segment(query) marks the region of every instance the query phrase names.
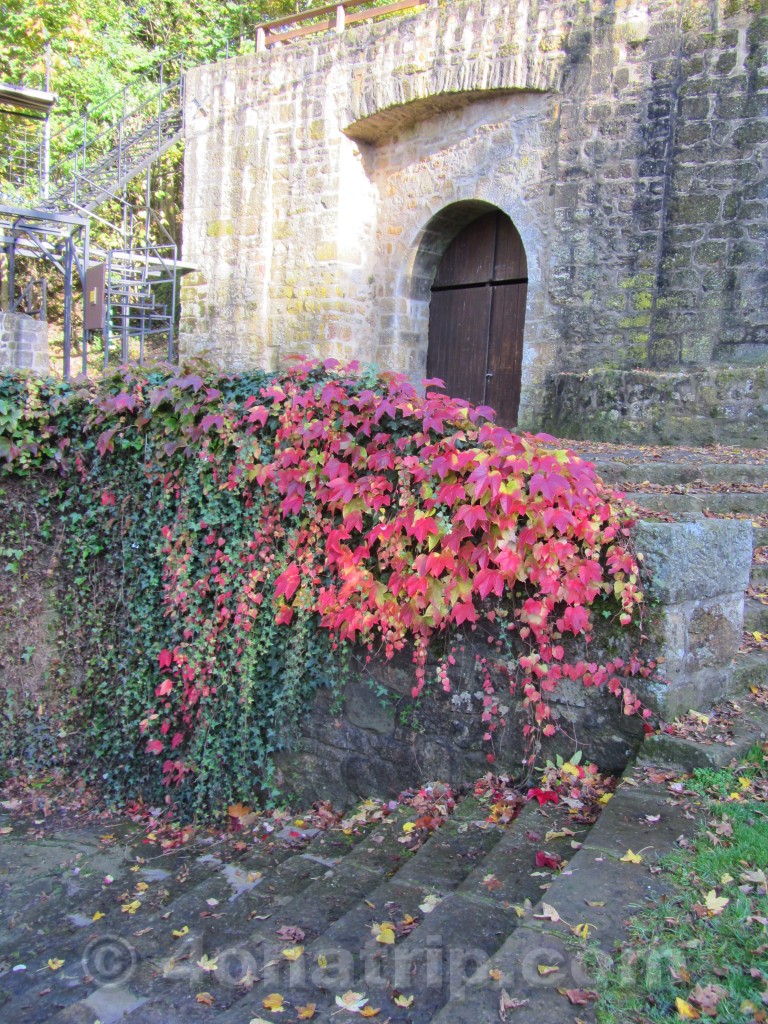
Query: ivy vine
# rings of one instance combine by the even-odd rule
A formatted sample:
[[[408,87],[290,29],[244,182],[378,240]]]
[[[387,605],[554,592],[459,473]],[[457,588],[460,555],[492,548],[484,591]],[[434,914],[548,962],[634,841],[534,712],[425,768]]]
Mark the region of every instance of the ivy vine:
[[[69,644],[79,668],[75,688],[81,742],[116,799],[166,794],[190,814],[208,814],[273,787],[272,753],[293,738],[317,688],[339,683],[342,647],[387,659],[407,647],[413,652],[414,697],[425,687],[430,643],[491,622],[500,640],[485,664],[483,719],[489,741],[505,711],[499,680],[531,710],[527,731],[550,736],[556,730],[549,699],[561,679],[608,687],[629,715],[642,709],[626,677],[650,671],[635,659],[597,664],[569,659],[567,637],[591,637],[595,606],[628,627],[642,606],[638,569],[628,543],[629,529],[615,495],[600,482],[590,464],[543,436],[517,435],[493,424],[489,411],[447,397],[430,382],[422,396],[405,378],[328,363],[299,362],[283,374],[123,369],[100,382],[62,383],[9,372],[0,376],[0,466],[6,475],[46,478],[45,502],[60,531],[67,583],[63,596]],[[438,667],[438,681],[448,691],[453,658],[449,652]]]

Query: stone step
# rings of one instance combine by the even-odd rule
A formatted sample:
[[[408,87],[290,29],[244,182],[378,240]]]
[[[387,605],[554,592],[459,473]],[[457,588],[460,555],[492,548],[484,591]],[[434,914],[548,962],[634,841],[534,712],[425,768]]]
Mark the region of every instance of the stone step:
[[[334,964],[353,963],[371,936],[371,921],[387,921],[385,903],[390,897],[402,904],[404,913],[418,914],[418,902],[430,893],[456,886],[458,880],[464,878],[476,861],[501,838],[501,830],[487,828],[475,831],[469,827],[486,815],[472,797],[461,802],[450,819],[431,836],[415,855],[398,841],[406,837],[401,826],[418,816],[406,807],[393,817],[390,830],[381,843],[363,843],[359,849],[368,859],[346,857],[333,877],[320,878],[302,897],[280,907],[280,918],[243,937],[243,944],[263,980],[255,1004],[250,994],[238,996],[233,990],[216,998],[218,1024],[229,1024],[251,1019],[261,1007],[260,1000],[271,991],[289,992],[292,1004],[319,1000],[307,975],[317,975],[318,988],[329,976],[316,964],[321,954]],[[163,1024],[183,993],[189,993],[189,984],[183,982],[176,992],[168,988],[153,995],[127,1021],[137,1024]],[[282,924],[298,926],[305,932],[303,956],[292,964],[282,957],[282,950],[293,944],[276,938],[276,929]]]
[[[762,633],[768,635],[768,605],[762,603],[756,599],[753,598],[745,600],[744,606],[744,629],[749,632],[757,631]]]
[[[135,889],[138,882],[155,883],[172,881],[181,873],[186,885],[202,882],[211,875],[210,865],[199,859],[216,854],[217,844],[208,841],[165,852],[160,846],[136,841],[136,829],[124,829],[117,832],[114,843],[87,842],[77,836],[64,835],[30,842],[8,850],[13,862],[32,855],[37,863],[44,863],[51,850],[57,859],[55,869],[46,876],[45,900],[36,899],[27,881],[29,873],[15,862],[4,885],[3,918],[14,926],[0,931],[0,956],[18,943],[18,927],[30,935],[39,929],[42,937],[50,930],[51,908],[66,901],[72,912],[59,922],[62,935],[82,927],[87,910],[119,918],[120,912],[113,895]],[[104,880],[108,875],[114,879],[108,887]],[[17,900],[21,907],[20,913],[14,910]],[[0,880],[4,873],[0,867]]]
[[[49,927],[37,938],[41,963],[36,962],[36,946],[29,946],[30,972],[45,967],[44,949],[65,961],[66,968],[51,978],[50,991],[35,1000],[31,1021],[98,1019],[107,1024],[104,1000],[117,992],[113,984],[83,995],[83,973],[99,974],[87,968],[95,943],[105,943],[103,956],[134,963],[128,983],[120,988],[121,1013],[146,1001],[146,991],[157,976],[172,975],[171,961],[178,960],[188,968],[204,953],[209,933],[218,931],[216,914],[221,911],[227,919],[227,945],[235,944],[255,929],[249,918],[264,906],[281,902],[310,887],[318,875],[327,872],[334,853],[336,861],[354,856],[357,847],[370,836],[370,828],[362,828],[359,834],[344,835],[341,830],[319,833],[306,848],[253,848],[236,864],[227,864],[210,853],[211,844],[195,843],[192,856],[170,882],[161,879],[158,886],[183,887],[181,894],[170,901],[160,893],[152,900],[152,885],[142,897],[146,902],[132,918],[125,916],[111,894],[125,886],[127,899],[134,899],[137,876],[131,872],[129,883],[124,876],[110,886],[111,903],[105,905],[105,917],[97,923],[90,922],[83,907],[87,927],[67,928],[66,913],[71,907],[50,906]],[[32,976],[9,974],[0,983],[9,995],[21,997]],[[268,890],[259,898],[253,897],[265,880],[263,872],[271,865]],[[173,930],[189,929],[180,939],[173,939]],[[125,940],[127,919],[136,925]],[[240,909],[250,895],[254,909]],[[217,906],[210,908],[205,899],[219,899]],[[392,817],[406,816],[406,807]],[[240,929],[232,931],[237,919]]]
[[[733,690],[736,695],[746,692],[752,687],[768,685],[768,650],[740,652],[735,659],[732,686]]]
[[[546,831],[562,831],[570,821],[565,807],[546,814],[536,805],[527,805],[502,837],[455,889],[441,892],[441,900],[428,915],[417,906],[418,927],[394,946],[379,948],[371,933],[371,920],[380,920],[372,910],[338,922],[335,941],[350,951],[356,934],[365,953],[368,970],[360,969],[352,985],[370,994],[374,1007],[386,1006],[386,1015],[393,1024],[428,1024],[451,996],[451,975],[494,953],[515,929],[520,919],[514,907],[536,902],[551,879],[552,871],[538,871],[535,858],[539,848],[560,856],[564,862],[572,852],[568,834],[544,841]],[[369,901],[385,912],[392,906],[403,907],[403,890],[408,891],[413,881],[405,876],[418,864],[414,862],[393,880],[394,893],[385,884]],[[338,1009],[333,995],[314,989],[305,995],[319,1007],[318,1024],[332,1024]],[[396,990],[416,997],[411,1007],[392,1006],[390,993]],[[428,889],[440,892],[439,875]],[[582,839],[588,830],[585,825],[579,835]]]
[[[750,580],[754,589],[759,590],[765,590],[768,586],[768,564],[753,562],[750,575]]]
[[[755,527],[753,531],[753,545],[754,549],[760,548],[768,546],[768,527]]]
[[[454,979],[453,998],[431,1019],[436,1024],[483,1024],[499,1020],[501,994],[523,1001],[518,1013],[510,1011],[507,1018],[539,1024],[560,1024],[575,1018],[594,1021],[594,1010],[582,1006],[575,1012],[558,989],[590,989],[594,985],[577,956],[586,945],[599,945],[606,954],[614,953],[615,936],[621,935],[629,907],[642,906],[649,895],[658,900],[658,885],[648,873],[648,867],[676,848],[678,838],[692,835],[700,823],[695,813],[686,818],[670,802],[664,784],[636,786],[630,772],[604,811],[597,824],[568,865],[568,872],[555,877],[544,895],[494,955]],[[642,865],[621,861],[628,849],[642,850]],[[577,925],[588,925],[588,943],[573,933]],[[557,967],[558,971],[539,971],[540,967]],[[552,909],[561,920],[551,921]]]
[[[635,503],[641,508],[659,512],[666,512],[672,515],[701,517],[706,510],[716,515],[757,516],[768,513],[768,497],[765,493],[741,492],[666,493],[633,491],[626,494],[627,500]]]
[[[699,481],[708,486],[730,484],[751,485],[757,487],[768,485],[768,463],[762,464],[691,462],[675,462],[657,461],[627,462],[593,459],[597,471],[604,481],[614,486],[637,485],[648,483],[667,486],[691,484]]]

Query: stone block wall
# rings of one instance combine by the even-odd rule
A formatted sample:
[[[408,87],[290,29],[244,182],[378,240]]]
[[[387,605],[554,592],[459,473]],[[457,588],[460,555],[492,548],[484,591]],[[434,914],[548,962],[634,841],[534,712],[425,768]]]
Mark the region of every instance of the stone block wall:
[[[542,423],[543,428],[559,437],[654,444],[687,444],[704,445],[719,443],[761,448],[768,444],[768,366],[710,366],[661,371],[600,368],[582,373],[558,373],[551,376]]]
[[[0,368],[30,369],[43,374],[49,373],[48,326],[46,322],[37,320],[25,314],[4,312],[0,310]]]
[[[328,691],[320,693],[302,729],[298,747],[279,755],[280,784],[309,802],[323,797],[343,806],[369,795],[392,796],[404,788],[437,779],[457,785],[475,779],[489,769],[485,756],[491,747],[483,743],[481,674],[474,655],[487,653],[487,645],[467,634],[456,652],[457,664],[452,672],[453,692],[445,695],[436,685],[417,705],[410,699],[414,668],[407,653],[390,662],[365,663],[365,651],[352,665],[341,708],[334,707]],[[661,659],[654,678],[635,687],[644,702],[667,721],[693,708],[702,709],[731,692],[734,657],[741,643],[744,595],[749,579],[752,551],[751,523],[709,520],[695,523],[638,523],[634,544],[643,557],[647,606],[642,631],[647,637],[640,656]],[[621,771],[643,734],[640,718],[624,716],[612,695],[569,682],[558,686],[551,703],[563,732],[548,742],[547,754],[568,756],[578,749],[605,770]],[[494,736],[494,771],[522,774],[526,750],[522,739],[523,713],[512,701],[507,727]],[[578,652],[587,660],[630,653],[637,648],[637,636],[610,628],[599,630],[590,648]]]
[[[494,206],[509,214],[523,238],[529,266],[520,425],[540,427],[550,398],[553,373],[606,369],[768,362],[768,19],[745,0],[561,0],[551,3],[454,0],[400,18],[360,25],[188,72],[183,255],[200,269],[183,281],[182,352],[207,352],[225,367],[278,367],[292,352],[361,359],[420,378],[425,374],[430,288],[440,257],[462,225]]]

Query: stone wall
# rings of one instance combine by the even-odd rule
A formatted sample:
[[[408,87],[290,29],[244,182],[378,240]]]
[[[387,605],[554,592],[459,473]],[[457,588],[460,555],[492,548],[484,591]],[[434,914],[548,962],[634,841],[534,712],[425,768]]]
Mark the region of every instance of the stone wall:
[[[522,426],[540,426],[554,372],[768,361],[767,215],[768,183],[768,21],[743,0],[565,0],[509,4],[497,0],[454,0],[412,15],[303,40],[187,73],[184,257],[200,270],[184,279],[181,348],[186,354],[207,351],[225,367],[276,367],[292,352],[366,360],[421,378],[426,366],[429,290],[440,256],[460,228],[485,208],[500,207],[512,218],[524,241],[529,267],[521,414]]]
[[[323,798],[344,805],[373,794],[392,797],[404,788],[437,779],[457,785],[475,779],[488,770],[486,754],[491,748],[483,742],[481,673],[474,654],[487,654],[487,644],[467,634],[457,650],[457,666],[452,670],[453,692],[445,695],[437,685],[417,704],[410,698],[414,670],[407,653],[395,661],[366,664],[364,653],[353,665],[341,708],[334,708],[329,692],[319,693],[296,750],[292,748],[279,756],[280,783],[306,801]],[[713,520],[694,523],[638,523],[634,544],[643,557],[647,606],[642,631],[646,637],[640,656],[660,660],[654,678],[635,687],[644,702],[668,721],[692,708],[702,709],[731,692],[734,657],[741,643],[744,595],[749,579],[752,551],[751,523]],[[605,770],[621,771],[643,734],[640,718],[624,716],[612,695],[569,682],[558,687],[551,704],[563,732],[548,742],[547,754],[568,756],[578,749]],[[494,736],[494,770],[520,774],[527,751],[522,740],[523,710],[512,702],[507,727]],[[589,649],[573,652],[587,661],[633,653],[638,635],[606,627],[599,629]]]
[[[40,373],[49,373],[48,326],[46,322],[35,319],[25,314],[4,312],[0,310],[0,368],[32,369]]]
[[[768,444],[768,367],[711,365],[664,371],[606,369],[600,368],[582,373],[559,373],[550,378],[543,428],[559,437],[652,444],[685,444],[704,445],[719,443],[761,448]]]

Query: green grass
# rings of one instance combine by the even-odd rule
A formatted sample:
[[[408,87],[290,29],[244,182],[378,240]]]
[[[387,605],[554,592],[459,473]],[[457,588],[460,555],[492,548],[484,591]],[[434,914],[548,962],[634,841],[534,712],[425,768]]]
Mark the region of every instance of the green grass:
[[[707,820],[690,847],[665,861],[670,891],[657,907],[642,911],[631,922],[630,938],[608,963],[597,970],[599,999],[596,1009],[598,1024],[647,1024],[699,1018],[721,1024],[743,1024],[768,1020],[768,896],[764,877],[768,869],[768,746],[754,749],[738,771],[696,770],[686,786],[702,798]]]

